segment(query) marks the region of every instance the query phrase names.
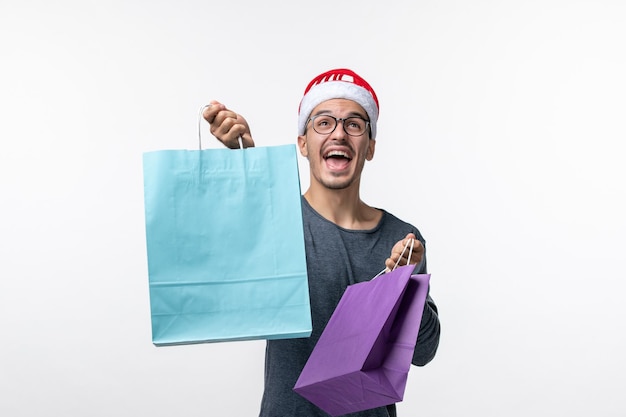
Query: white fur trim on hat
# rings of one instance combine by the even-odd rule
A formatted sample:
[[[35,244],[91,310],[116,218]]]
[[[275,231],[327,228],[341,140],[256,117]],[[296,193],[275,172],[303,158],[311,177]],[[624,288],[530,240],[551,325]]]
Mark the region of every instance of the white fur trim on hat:
[[[320,83],[312,87],[304,96],[300,104],[298,124],[298,135],[304,135],[307,123],[310,115],[314,108],[323,102],[332,99],[346,99],[354,101],[362,107],[366,112],[369,118],[372,139],[376,138],[376,125],[379,111],[375,100],[371,93],[366,89],[349,81],[333,80]]]

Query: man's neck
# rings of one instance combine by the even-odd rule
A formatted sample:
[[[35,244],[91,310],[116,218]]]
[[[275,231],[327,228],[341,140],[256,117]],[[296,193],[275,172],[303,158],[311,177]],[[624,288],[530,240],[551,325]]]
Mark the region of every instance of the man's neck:
[[[382,216],[382,212],[365,204],[360,198],[358,189],[349,188],[337,190],[312,186],[306,191],[304,196],[307,201],[315,211],[328,220],[345,229],[358,230],[368,230],[374,228],[379,222]]]

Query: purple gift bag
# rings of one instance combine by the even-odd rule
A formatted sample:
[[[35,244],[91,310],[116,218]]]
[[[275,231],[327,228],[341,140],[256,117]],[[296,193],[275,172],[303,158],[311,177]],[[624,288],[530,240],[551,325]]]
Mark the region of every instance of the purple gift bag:
[[[332,416],[337,416],[383,406],[402,401],[428,290],[430,274],[411,275],[416,265],[406,265],[369,281],[348,286],[302,371],[293,390]]]

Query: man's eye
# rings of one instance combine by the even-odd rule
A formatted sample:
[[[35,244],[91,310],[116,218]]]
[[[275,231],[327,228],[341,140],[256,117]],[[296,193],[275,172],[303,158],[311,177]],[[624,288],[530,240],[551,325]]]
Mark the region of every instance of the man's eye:
[[[322,118],[318,118],[317,121],[317,125],[323,127],[323,126],[327,126],[331,125],[330,119],[326,117]]]

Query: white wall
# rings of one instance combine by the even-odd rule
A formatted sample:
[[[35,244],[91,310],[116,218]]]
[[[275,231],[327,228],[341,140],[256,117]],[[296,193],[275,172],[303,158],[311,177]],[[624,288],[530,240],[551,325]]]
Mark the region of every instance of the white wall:
[[[626,406],[621,398],[626,381],[623,295],[626,221],[624,149],[626,97],[626,3],[618,0],[460,1],[379,2],[375,1],[262,2],[170,1],[0,1],[0,195],[0,414],[4,416],[170,416],[257,415],[262,386],[263,341],[157,348],[151,344],[144,227],[141,154],[148,150],[197,147],[197,109],[211,99],[219,99],[247,116],[258,144],[292,144],[296,138],[296,111],[304,86],[314,75],[334,67],[352,67],[374,85],[381,102],[377,155],[365,168],[363,198],[417,225],[426,236],[433,295],[440,308],[443,330],[439,355],[428,367],[411,369],[405,400],[399,406],[401,416],[625,415]],[[302,186],[308,184],[304,160]]]

